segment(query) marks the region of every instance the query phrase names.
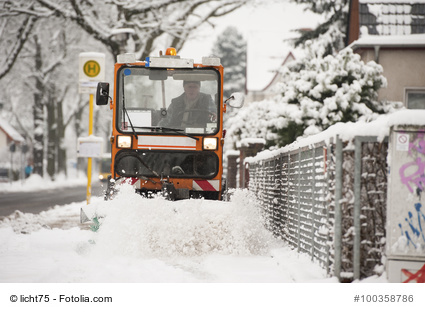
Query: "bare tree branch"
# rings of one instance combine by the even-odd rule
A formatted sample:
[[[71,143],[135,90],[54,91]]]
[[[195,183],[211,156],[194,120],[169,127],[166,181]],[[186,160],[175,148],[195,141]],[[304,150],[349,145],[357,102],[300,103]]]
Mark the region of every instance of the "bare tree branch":
[[[17,58],[22,48],[27,40],[36,20],[35,16],[28,16],[18,31],[17,39],[11,51],[7,56],[4,62],[1,66],[0,71],[0,79],[4,77],[11,69]]]
[[[100,0],[33,0],[29,3],[23,0],[0,2],[0,16],[14,14],[26,17],[27,21],[34,23],[34,19],[43,16],[53,15],[73,22],[95,39],[100,42],[115,56],[125,51],[128,43],[132,43],[133,47],[129,49],[137,53],[139,57],[143,57],[151,53],[159,39],[168,34],[175,45],[181,48],[191,33],[203,24],[208,23],[209,19],[229,14],[252,0],[159,0],[155,1],[135,0],[131,1],[117,0],[104,1]],[[129,28],[134,30],[134,34],[128,34],[126,39],[116,35],[117,29]],[[6,64],[5,70],[13,63],[20,50],[18,49],[10,56],[14,56]],[[17,40],[17,46],[24,44],[23,40]],[[28,34],[31,28],[21,33]],[[7,72],[3,69],[0,73]]]

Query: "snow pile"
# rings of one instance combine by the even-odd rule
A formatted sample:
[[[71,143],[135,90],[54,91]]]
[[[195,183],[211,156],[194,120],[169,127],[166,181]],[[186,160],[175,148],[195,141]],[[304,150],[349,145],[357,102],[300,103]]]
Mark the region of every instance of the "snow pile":
[[[0,218],[0,228],[5,227],[9,227],[16,233],[29,234],[44,229],[49,229],[58,228],[67,229],[74,228],[78,223],[80,217],[75,207],[76,203],[63,206],[56,206],[51,210],[43,211],[38,214],[27,213],[23,213],[17,210],[9,216],[4,218]]]
[[[213,253],[239,255],[261,254],[267,252],[275,241],[270,233],[264,228],[257,201],[254,196],[247,191],[239,190],[233,195],[232,202],[221,202],[199,199],[191,199],[174,202],[168,201],[161,197],[146,199],[135,193],[132,186],[123,185],[116,198],[110,201],[90,204],[85,210],[95,210],[101,217],[101,227],[94,239],[96,243],[96,249],[102,253],[126,255],[155,257],[186,256],[198,256]]]
[[[283,242],[277,240],[264,228],[258,205],[253,195],[247,190],[236,190],[230,202],[196,199],[171,202],[162,198],[146,199],[134,193],[132,187],[124,185],[114,200],[104,202],[101,198],[92,198],[92,203],[86,207],[85,202],[56,207],[38,215],[17,212],[0,223],[0,283],[56,282],[91,283],[132,282],[146,283],[159,282],[231,282],[235,283],[276,282],[337,282],[335,278],[327,278],[325,270],[311,260],[310,256],[298,253]],[[105,215],[100,230],[96,233],[79,227],[79,209],[95,209]],[[67,220],[65,227],[58,222]]]
[[[73,228],[68,230],[54,229],[50,230],[45,228],[35,231],[30,234],[16,234],[11,227],[4,227],[0,225],[0,282],[26,283],[33,282],[37,283],[54,282],[77,282],[81,281],[81,277],[84,273],[81,265],[88,261],[81,258],[81,249],[89,239],[91,235],[88,231],[81,231],[77,228]]]

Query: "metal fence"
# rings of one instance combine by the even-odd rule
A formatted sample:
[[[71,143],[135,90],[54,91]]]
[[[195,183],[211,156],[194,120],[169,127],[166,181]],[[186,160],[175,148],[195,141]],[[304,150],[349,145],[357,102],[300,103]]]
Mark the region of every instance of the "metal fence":
[[[272,157],[262,159],[260,155],[245,161],[249,166],[249,188],[256,193],[263,206],[268,228],[278,237],[282,238],[299,251],[311,255],[312,260],[318,261],[327,271],[330,276],[337,276],[342,282],[371,276],[383,268],[383,256],[385,245],[385,219],[387,175],[387,155],[388,145],[387,140],[380,142],[374,137],[355,137],[354,141],[344,142],[337,138],[328,143],[322,142],[306,147],[288,150]]]

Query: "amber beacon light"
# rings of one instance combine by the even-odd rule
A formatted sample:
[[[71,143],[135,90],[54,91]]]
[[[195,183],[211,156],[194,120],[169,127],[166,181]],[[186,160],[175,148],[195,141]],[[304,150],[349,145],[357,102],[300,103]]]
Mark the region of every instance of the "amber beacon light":
[[[171,47],[166,49],[166,53],[165,54],[169,56],[176,56],[177,54],[176,49]]]

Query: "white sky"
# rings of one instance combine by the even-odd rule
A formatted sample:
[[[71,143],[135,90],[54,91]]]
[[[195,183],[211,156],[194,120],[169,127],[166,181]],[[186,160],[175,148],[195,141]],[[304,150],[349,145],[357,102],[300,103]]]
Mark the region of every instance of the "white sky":
[[[200,61],[202,56],[207,56],[211,54],[212,46],[215,41],[217,36],[228,26],[236,26],[246,39],[248,44],[248,89],[253,90],[260,90],[269,84],[274,75],[273,71],[276,71],[292,48],[289,44],[284,42],[285,39],[293,38],[297,34],[290,31],[299,28],[314,28],[317,24],[321,17],[308,11],[304,11],[303,6],[293,3],[288,0],[283,0],[279,1],[269,1],[265,4],[244,7],[227,16],[211,21],[215,24],[215,28],[208,26],[203,27],[199,33],[192,39],[187,42],[185,46],[179,53],[182,57],[193,58],[197,61]]]

